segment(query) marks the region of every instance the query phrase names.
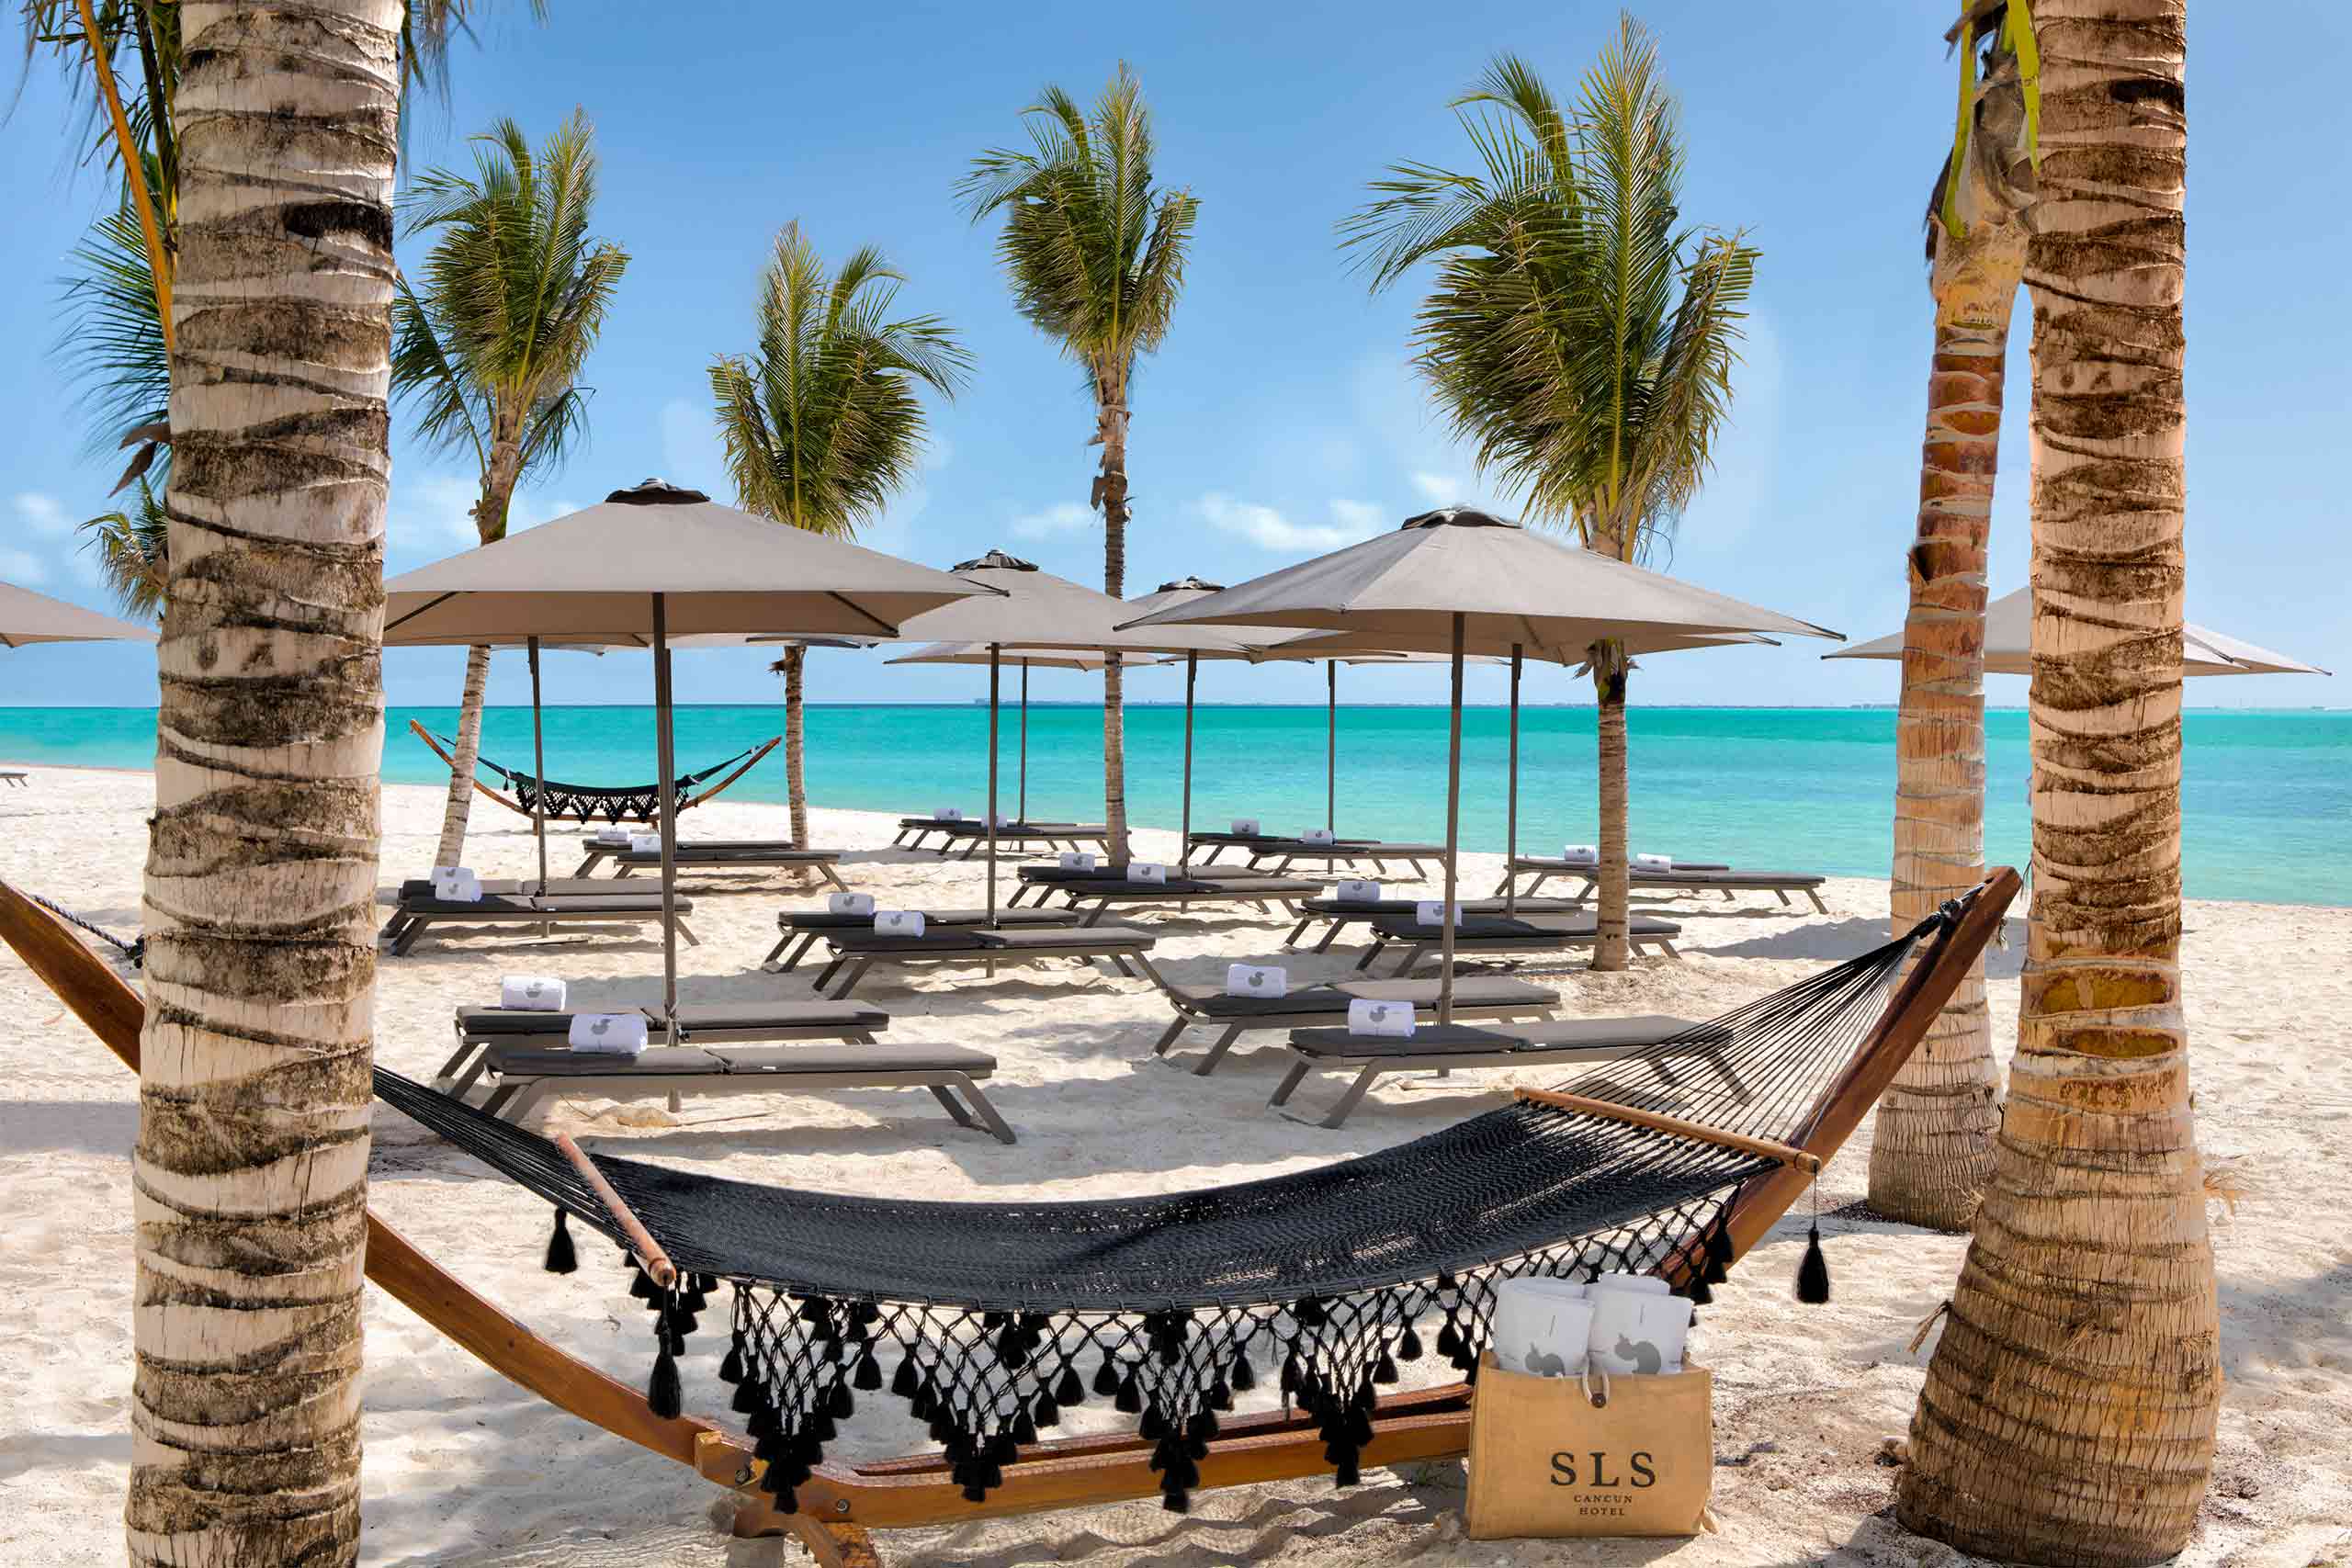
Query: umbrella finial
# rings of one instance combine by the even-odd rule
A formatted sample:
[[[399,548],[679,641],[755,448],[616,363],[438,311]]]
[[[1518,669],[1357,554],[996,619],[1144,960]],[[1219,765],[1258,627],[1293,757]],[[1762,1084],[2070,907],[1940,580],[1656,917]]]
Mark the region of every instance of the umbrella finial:
[[[636,485],[614,491],[605,498],[607,502],[639,505],[663,505],[707,502],[711,498],[702,491],[672,484],[659,478],[650,477]]]
[[[1450,505],[1408,518],[1400,526],[1400,530],[1445,526],[1496,527],[1520,528],[1519,523],[1464,505]]]
[[[1224,591],[1226,584],[1206,581],[1196,575],[1189,575],[1183,579],[1161,583],[1157,591],[1160,592],[1216,592]]]
[[[956,573],[985,570],[1035,571],[1038,570],[1035,563],[1019,558],[999,549],[992,548],[981,557],[956,565],[948,570]]]

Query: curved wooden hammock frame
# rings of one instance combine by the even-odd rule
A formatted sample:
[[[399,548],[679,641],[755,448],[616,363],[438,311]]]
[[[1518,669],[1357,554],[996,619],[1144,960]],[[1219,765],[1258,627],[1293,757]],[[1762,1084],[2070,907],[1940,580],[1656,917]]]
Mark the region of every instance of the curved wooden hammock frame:
[[[740,1493],[734,1532],[742,1537],[793,1533],[826,1568],[882,1568],[871,1529],[926,1526],[1159,1495],[1161,1482],[1148,1466],[1153,1445],[1130,1436],[1082,1437],[1037,1444],[1003,1469],[1004,1483],[979,1504],[967,1502],[936,1453],[856,1465],[825,1463],[797,1490],[798,1512],[780,1515],[754,1486],[759,1472],[749,1438],[696,1416],[657,1417],[639,1393],[550,1344],[444,1269],[369,1211],[365,1272],[379,1286],[495,1371],[556,1406]],[[1941,933],[1889,998],[1863,1047],[1822,1096],[1778,1168],[1752,1179],[1735,1195],[1728,1215],[1733,1254],[1742,1257],[1784,1214],[1876,1102],[1994,934],[2021,885],[2015,870],[1996,867],[1957,928]],[[136,1071],[144,1014],[143,999],[48,911],[0,882],[0,934],[108,1048]],[[1316,1422],[1294,1413],[1228,1419],[1201,1466],[1197,1490],[1308,1476],[1329,1471]],[[1468,1448],[1470,1388],[1458,1382],[1383,1397],[1361,1460],[1363,1468],[1463,1456]],[[1664,1271],[1676,1280],[1702,1262],[1702,1243],[1695,1236]]]
[[[682,812],[718,795],[752,769],[782,742],[782,736],[769,738],[717,784],[682,799],[677,808]],[[478,773],[471,782],[474,788],[488,798],[526,818],[534,818],[533,809],[482,781]],[[415,719],[408,721],[410,730],[434,752],[453,773],[458,769],[454,759],[435,736]],[[549,814],[547,820],[588,822],[595,818],[573,814]]]

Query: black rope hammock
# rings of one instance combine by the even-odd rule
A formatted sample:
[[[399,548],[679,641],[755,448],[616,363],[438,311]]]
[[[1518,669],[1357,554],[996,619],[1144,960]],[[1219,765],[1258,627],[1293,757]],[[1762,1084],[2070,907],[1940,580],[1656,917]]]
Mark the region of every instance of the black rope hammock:
[[[1607,1271],[1657,1272],[1680,1259],[1679,1290],[1703,1304],[1733,1259],[1727,1216],[1736,1190],[1779,1162],[1703,1138],[1524,1100],[1377,1154],[1242,1185],[1122,1200],[991,1203],[893,1201],[759,1186],[602,1155],[592,1162],[681,1272],[665,1290],[629,1255],[630,1292],[651,1311],[657,1348],[649,1400],[657,1414],[674,1416],[683,1398],[677,1359],[723,1281],[732,1288],[730,1340],[718,1370],[766,1467],[760,1483],[786,1513],[861,1394],[888,1389],[932,1429],[967,1499],[983,1501],[1020,1447],[1091,1397],[1136,1418],[1171,1509],[1182,1510],[1221,1416],[1270,1370],[1284,1401],[1317,1418],[1339,1483],[1354,1483],[1378,1389],[1430,1352],[1474,1379],[1498,1281],[1524,1273],[1589,1280]],[[1779,1144],[1801,1143],[1825,1094],[1871,1032],[1891,983],[1914,948],[1958,919],[1958,901],[1893,942],[1562,1085],[1567,1092]],[[577,1267],[567,1215],[628,1247],[618,1222],[554,1143],[379,1068],[378,1095],[558,1207],[547,1267],[562,1274]],[[1801,1300],[1827,1299],[1816,1227],[1798,1278]]]
[[[72,925],[96,937],[119,951],[132,969],[142,969],[146,941],[143,934],[127,942],[90,920],[38,894],[27,894],[34,902]]]
[[[536,811],[543,791],[545,815],[552,820],[656,821],[662,798],[658,783],[623,786],[592,786],[543,779],[500,765],[485,756],[477,755],[476,765],[503,780],[511,791],[515,807],[527,816]],[[674,791],[680,810],[694,803],[689,797],[695,786],[720,774],[777,743],[773,739],[748,747],[716,764],[674,779]],[[427,730],[412,721],[418,734],[432,742],[447,761],[458,744],[453,739]]]

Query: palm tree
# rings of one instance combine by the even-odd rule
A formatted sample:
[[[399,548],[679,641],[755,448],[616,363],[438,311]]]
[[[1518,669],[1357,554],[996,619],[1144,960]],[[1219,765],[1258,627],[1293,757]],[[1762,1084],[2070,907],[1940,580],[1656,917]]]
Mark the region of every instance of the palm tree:
[[[175,7],[187,44],[180,129],[182,285],[173,299],[180,331],[172,412],[181,455],[170,476],[168,605],[162,628],[155,801],[142,902],[148,995],[136,1145],[135,1448],[125,1518],[129,1560],[271,1567],[356,1563],[360,1532],[359,1410],[382,710],[380,652],[397,71],[398,0],[311,0],[301,7],[191,3]]]
[[[1066,92],[1050,85],[1023,117],[1033,141],[1030,150],[990,150],[978,156],[957,189],[974,222],[1003,213],[999,253],[1021,313],[1083,369],[1096,406],[1095,434],[1102,456],[1089,502],[1102,512],[1105,527],[1105,592],[1123,598],[1129,487],[1126,465],[1131,392],[1138,355],[1158,348],[1171,323],[1198,205],[1191,192],[1155,186],[1150,118],[1137,81],[1124,62],[1088,117]],[[1114,862],[1129,859],[1124,775],[1123,675],[1116,661],[1103,669],[1106,822]]]
[[[2185,0],[2048,0],[2036,20],[2048,91],[2041,118],[2041,185],[2025,276],[2038,313],[2032,348],[2039,471],[2034,488],[2033,891],[2018,1037],[1994,1172],[1911,1427],[1911,1461],[1897,1488],[1901,1522],[1976,1556],[2045,1563],[2138,1565],[2170,1558],[2188,1540],[2210,1475],[2221,1382],[2215,1273],[2190,1100],[2180,971],[2180,669],[2183,596]]]
[[[1366,246],[1364,264],[1375,291],[1395,284],[1425,260],[1437,263],[1435,281],[1416,319],[1416,362],[1458,437],[1474,444],[1478,465],[1524,492],[1528,519],[1568,527],[1586,548],[1633,562],[1669,531],[1711,469],[1713,441],[1728,417],[1742,320],[1758,253],[1736,234],[1684,226],[1679,208],[1683,155],[1675,107],[1647,33],[1624,17],[1617,39],[1583,79],[1575,113],[1565,111],[1528,63],[1505,55],[1454,106],[1483,167],[1463,174],[1416,162],[1393,165],[1371,201],[1340,226],[1345,246]],[[1613,641],[1590,650],[1598,702],[1600,865],[1595,968],[1623,969],[1628,962],[1625,694],[1630,660]]]
[[[755,316],[756,346],[749,356],[720,355],[708,367],[715,416],[741,506],[785,524],[825,536],[851,536],[916,475],[927,429],[920,386],[951,399],[967,378],[972,359],[941,317],[891,318],[903,278],[873,246],[858,249],[832,274],[795,221],[778,232],[762,277]],[[808,843],[803,728],[805,647],[793,645],[774,667],[786,680],[787,787],[793,840]]]
[[[1996,472],[2008,328],[2027,250],[2023,210],[2033,196],[2033,153],[2029,129],[2039,109],[2038,63],[2023,8],[1996,5],[1973,14],[1960,51],[1964,97],[1957,133],[1928,204],[1926,231],[1935,321],[1916,537],[1905,557],[1910,596],[1899,712],[1891,922],[1898,934],[1982,879],[1984,779],[1983,653],[1989,523]],[[1998,1085],[1981,957],[1881,1101],[1871,1149],[1869,1204],[1884,1216],[1948,1231],[1965,1230],[1992,1167]]]
[[[535,153],[520,126],[504,119],[476,140],[476,169],[470,175],[439,169],[418,177],[409,197],[407,232],[436,236],[421,271],[400,284],[394,311],[393,389],[414,414],[416,437],[429,448],[467,453],[477,466],[481,491],[471,513],[483,544],[504,537],[512,495],[523,478],[560,463],[585,429],[587,393],[577,381],[629,258],[621,248],[589,234],[597,186],[597,162],[586,117],[576,110]],[[435,865],[458,864],[468,822],[489,656],[486,646],[469,649],[455,754]]]

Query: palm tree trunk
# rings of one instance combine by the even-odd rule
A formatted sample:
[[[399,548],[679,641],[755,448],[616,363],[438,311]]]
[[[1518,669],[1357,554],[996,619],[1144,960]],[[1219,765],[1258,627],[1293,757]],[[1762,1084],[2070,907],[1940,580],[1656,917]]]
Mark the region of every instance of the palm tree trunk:
[[[1897,935],[1982,879],[1984,783],[1984,644],[1989,520],[1996,471],[2008,324],[2026,255],[2023,224],[1987,214],[1961,236],[1939,231],[1935,272],[1936,329],[1915,542],[1906,558],[1910,591],[1899,714],[1891,923]],[[1948,1231],[1965,1230],[1992,1167],[1997,1086],[1981,957],[1880,1102],[1870,1161],[1869,1206],[1886,1217]]]
[[[1592,674],[1597,694],[1599,844],[1597,928],[1592,967],[1605,972],[1629,968],[1629,898],[1628,759],[1625,706],[1628,662],[1620,643],[1596,645],[1592,658]]]
[[[435,867],[460,865],[473,795],[491,649],[476,644],[468,649],[459,718],[453,750],[453,763],[445,802],[445,815],[434,863]]]
[[[255,1568],[356,1562],[359,1533],[359,1382],[382,710],[380,651],[399,0],[189,3],[181,11],[187,65],[178,97],[182,186],[169,544],[172,581],[161,638],[156,798],[143,902],[148,994],[134,1195],[137,1257],[132,1464],[125,1521],[132,1563]]]
[[[2188,1540],[2210,1474],[2220,1382],[2215,1276],[2190,1102],[2178,957],[2183,459],[2184,0],[2050,0],[2037,20],[2043,70],[2041,187],[2026,276],[2036,302],[2034,420],[2042,457],[2034,484],[2033,897],[2017,1055],[1991,1181],[1912,1426],[1912,1461],[1897,1492],[1901,1521],[1976,1555],[2047,1563],[2147,1564],[2174,1555]]]
[[[790,829],[794,845],[804,848],[810,842],[804,767],[804,715],[806,648],[795,646],[787,648],[781,661],[786,685],[786,718],[785,743]]]
[[[1125,453],[1128,418],[1122,378],[1099,377],[1098,437],[1103,450],[1093,495],[1103,514],[1105,529],[1105,592],[1115,599],[1124,597],[1125,528],[1129,515]],[[1112,863],[1123,864],[1131,858],[1125,786],[1123,669],[1113,660],[1104,664],[1103,732],[1106,828]]]

